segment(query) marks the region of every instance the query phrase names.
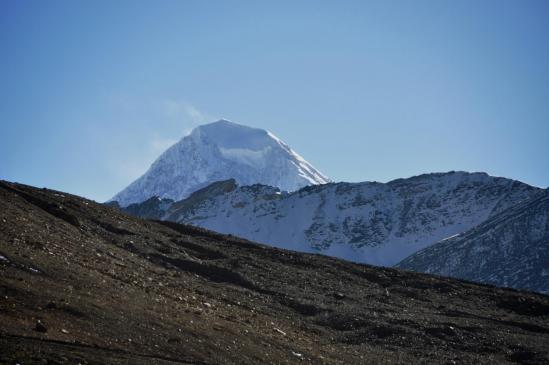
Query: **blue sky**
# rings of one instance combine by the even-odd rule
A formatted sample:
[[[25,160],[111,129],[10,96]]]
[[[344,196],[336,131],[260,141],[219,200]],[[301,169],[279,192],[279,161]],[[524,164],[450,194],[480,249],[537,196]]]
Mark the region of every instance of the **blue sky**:
[[[0,1],[0,178],[59,189],[104,202],[147,169],[151,162],[168,146],[197,125],[223,118],[272,131],[328,176],[337,181],[389,180],[426,172],[455,170],[484,171],[547,188],[549,181],[549,1],[517,1],[301,1],[55,1]]]

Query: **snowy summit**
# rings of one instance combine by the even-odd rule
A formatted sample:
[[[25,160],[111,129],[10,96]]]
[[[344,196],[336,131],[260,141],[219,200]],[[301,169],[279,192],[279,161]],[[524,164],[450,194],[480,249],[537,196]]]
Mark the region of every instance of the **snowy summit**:
[[[273,134],[268,131],[237,124],[226,120],[220,120],[213,123],[197,127],[189,134],[165,151],[151,166],[147,172],[111,199],[123,206],[144,201],[154,196],[176,200],[183,199],[195,191],[216,181],[233,178],[241,185],[261,184],[273,186],[286,191],[294,191],[305,186],[327,183],[331,181]]]

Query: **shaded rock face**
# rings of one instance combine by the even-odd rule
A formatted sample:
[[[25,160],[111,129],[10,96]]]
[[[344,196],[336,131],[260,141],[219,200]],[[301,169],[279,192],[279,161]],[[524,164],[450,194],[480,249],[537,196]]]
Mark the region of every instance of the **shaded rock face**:
[[[330,180],[279,139],[270,132],[237,124],[224,120],[195,128],[190,134],[164,152],[152,165],[146,173],[112,198],[124,207],[134,203],[139,203],[156,196],[162,199],[178,200],[188,197],[191,193],[216,181],[234,178],[240,185],[249,185],[259,183],[274,186],[287,191],[293,191],[308,185],[328,183]]]
[[[204,191],[167,208],[159,218],[203,227],[219,232],[236,235],[275,246],[307,252],[321,253],[360,262],[388,266],[392,266],[409,255],[443,239],[466,231],[504,209],[530,197],[540,189],[512,180],[493,177],[480,173],[451,172],[449,173],[429,174],[385,183],[336,183],[306,187],[289,194],[272,187],[260,185],[232,187],[222,191],[213,189],[208,194]]]
[[[64,193],[0,181],[0,363],[177,364],[279,364],[452,363],[467,364],[490,363],[515,363],[540,364],[549,362],[549,300],[547,296],[416,273],[356,264],[320,255],[313,255],[274,248],[198,228],[165,221],[146,221],[123,214],[117,209]],[[217,192],[232,187],[221,184]],[[264,188],[252,186],[248,192]]]
[[[549,294],[549,191],[545,190],[527,201],[511,207],[492,217],[480,225],[458,236],[440,242],[403,260],[397,266],[405,269],[461,278],[501,286],[526,289]]]
[[[123,209],[128,213],[132,215],[141,217],[145,219],[159,219],[164,213],[174,202],[173,200],[169,199],[161,199],[158,197],[153,197],[143,202],[131,204]],[[111,206],[118,207],[117,204],[111,204]]]

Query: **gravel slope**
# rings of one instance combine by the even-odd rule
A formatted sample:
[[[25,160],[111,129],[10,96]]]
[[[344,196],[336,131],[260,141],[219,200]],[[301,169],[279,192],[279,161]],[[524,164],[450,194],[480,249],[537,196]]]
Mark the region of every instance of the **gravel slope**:
[[[475,284],[457,280],[355,264],[332,258],[271,248],[234,237],[168,222],[146,221],[126,215],[113,208],[63,193],[0,181],[0,363],[44,364],[270,364],[459,363],[549,363],[549,296]]]

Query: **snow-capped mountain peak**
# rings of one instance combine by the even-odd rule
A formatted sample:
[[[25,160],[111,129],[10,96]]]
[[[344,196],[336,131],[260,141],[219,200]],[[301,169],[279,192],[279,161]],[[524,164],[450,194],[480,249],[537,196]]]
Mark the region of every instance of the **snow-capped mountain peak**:
[[[193,131],[167,150],[153,163],[148,171],[122,191],[111,199],[123,206],[143,201],[153,196],[178,200],[185,198],[195,191],[213,182],[233,178],[241,185],[262,184],[274,186],[286,191],[293,191],[308,185],[328,183],[329,179],[317,170],[303,158],[272,133],[262,129],[245,126],[223,119],[216,122],[197,127]]]

